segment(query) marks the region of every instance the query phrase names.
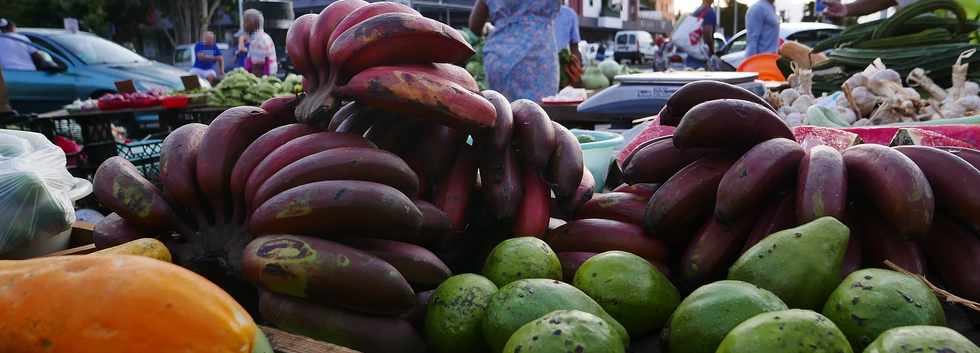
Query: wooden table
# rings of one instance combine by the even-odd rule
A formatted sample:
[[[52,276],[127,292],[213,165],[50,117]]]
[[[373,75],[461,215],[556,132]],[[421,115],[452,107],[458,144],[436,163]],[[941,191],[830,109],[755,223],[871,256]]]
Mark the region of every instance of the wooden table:
[[[585,113],[577,111],[577,104],[544,104],[542,107],[552,120],[570,128],[579,128],[593,130],[597,124],[611,124],[613,128],[620,129],[627,129],[633,126],[632,120],[646,117],[653,114],[611,114]]]

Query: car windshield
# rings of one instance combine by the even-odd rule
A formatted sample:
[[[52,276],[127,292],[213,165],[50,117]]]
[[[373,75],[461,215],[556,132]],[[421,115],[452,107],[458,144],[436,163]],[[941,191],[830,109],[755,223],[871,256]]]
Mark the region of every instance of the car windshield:
[[[628,36],[626,35],[622,35],[616,38],[616,40],[617,44],[627,44]]]
[[[135,53],[119,45],[99,37],[91,35],[79,34],[59,34],[49,37],[53,40],[81,59],[86,64],[94,65],[97,64],[119,64],[141,62],[148,60]]]

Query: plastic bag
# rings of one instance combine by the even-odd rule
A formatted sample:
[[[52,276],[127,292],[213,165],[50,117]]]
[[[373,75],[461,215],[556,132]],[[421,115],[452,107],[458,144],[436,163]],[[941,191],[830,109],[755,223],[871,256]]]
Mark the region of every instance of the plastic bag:
[[[74,185],[75,180],[66,168],[66,157],[63,151],[49,141],[43,135],[31,132],[0,129],[0,219],[5,220],[0,225],[0,254],[17,249],[33,241],[45,240],[70,229],[75,217],[72,200],[68,193]]]
[[[704,13],[700,14],[691,14],[684,17],[671,35],[671,42],[675,43],[680,48],[695,59],[703,61],[708,59],[708,47],[703,38],[702,28]]]

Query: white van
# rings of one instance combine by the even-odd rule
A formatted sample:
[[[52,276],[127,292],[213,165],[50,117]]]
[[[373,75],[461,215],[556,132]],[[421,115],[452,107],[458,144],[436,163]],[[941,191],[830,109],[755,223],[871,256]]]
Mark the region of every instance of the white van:
[[[618,62],[625,60],[641,63],[647,60],[654,58],[658,49],[654,43],[653,37],[648,31],[618,31],[615,36],[614,59]]]

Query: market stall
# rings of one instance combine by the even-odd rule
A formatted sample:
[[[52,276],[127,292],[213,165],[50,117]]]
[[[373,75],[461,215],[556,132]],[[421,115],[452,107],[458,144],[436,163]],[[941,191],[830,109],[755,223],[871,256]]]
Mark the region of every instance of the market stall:
[[[0,216],[14,221],[0,231],[0,256],[70,231],[69,248],[27,260],[0,260],[0,325],[15,333],[0,336],[0,352],[30,351],[95,352],[361,352],[365,353],[536,352],[714,352],[718,353],[826,351],[878,353],[943,349],[954,352],[980,352],[980,187],[980,151],[971,117],[911,115],[913,125],[827,126],[847,112],[860,119],[847,92],[817,97],[812,87],[821,79],[811,71],[797,71],[790,89],[766,94],[717,79],[680,83],[629,139],[612,132],[570,129],[564,125],[593,124],[609,116],[580,115],[581,106],[540,104],[481,89],[473,75],[460,66],[476,52],[461,33],[397,3],[341,0],[317,14],[299,16],[286,36],[289,56],[305,79],[304,94],[267,97],[256,105],[236,104],[204,122],[160,115],[169,132],[160,144],[161,173],[154,183],[126,158],[112,155],[94,171],[92,190],[107,215],[92,226],[76,222],[66,180],[73,179],[57,162],[31,165],[15,162],[66,156],[40,135],[0,129],[0,185],[15,185],[20,192],[0,192]],[[228,84],[217,88],[222,99],[255,100]],[[875,101],[874,110],[892,109],[917,100]],[[885,79],[892,92],[907,92],[901,82]],[[29,190],[42,196],[14,206]],[[621,178],[607,178],[610,161]],[[872,78],[889,68],[872,65]],[[952,93],[966,95],[963,82]]]

